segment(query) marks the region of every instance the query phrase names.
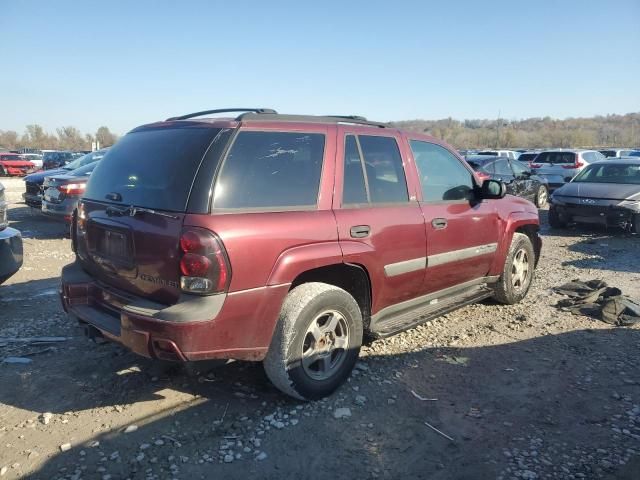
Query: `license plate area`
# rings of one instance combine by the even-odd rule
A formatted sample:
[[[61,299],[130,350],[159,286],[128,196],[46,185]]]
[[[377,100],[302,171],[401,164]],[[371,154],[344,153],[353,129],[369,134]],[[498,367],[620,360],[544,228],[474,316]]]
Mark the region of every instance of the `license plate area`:
[[[131,229],[114,223],[105,224],[89,221],[87,227],[87,242],[88,252],[95,263],[99,265],[102,269],[115,275],[135,278],[137,273],[134,259],[135,255]]]
[[[61,192],[56,188],[47,188],[44,193],[44,198],[46,201],[55,202],[59,202],[60,200],[60,196]]]

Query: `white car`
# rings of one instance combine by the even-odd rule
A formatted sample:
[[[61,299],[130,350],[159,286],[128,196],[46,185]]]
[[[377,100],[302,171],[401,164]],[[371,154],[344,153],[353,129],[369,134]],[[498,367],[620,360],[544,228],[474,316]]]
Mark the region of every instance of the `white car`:
[[[37,168],[38,169],[42,169],[43,165],[43,157],[41,154],[27,153],[23,153],[25,154],[20,154],[20,156],[29,161],[33,163]]]
[[[598,151],[590,150],[566,150],[550,150],[539,153],[532,162],[530,166],[534,173],[544,178],[548,181],[550,192],[562,186],[568,182],[588,165],[597,161],[604,160],[606,157]]]
[[[510,159],[517,160],[521,153],[511,150],[484,150],[477,153],[477,155],[490,156],[497,156],[506,157]]]

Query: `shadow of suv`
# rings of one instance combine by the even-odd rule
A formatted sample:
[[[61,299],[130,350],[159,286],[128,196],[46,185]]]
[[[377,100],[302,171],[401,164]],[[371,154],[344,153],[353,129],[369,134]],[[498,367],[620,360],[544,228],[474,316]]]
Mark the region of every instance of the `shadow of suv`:
[[[490,297],[509,304],[522,300],[530,287],[541,246],[537,209],[528,200],[506,195],[505,185],[490,179],[479,184],[471,168],[449,146],[429,136],[401,130],[359,117],[282,115],[267,109],[224,109],[194,113],[139,127],[122,138],[94,170],[72,221],[72,242],[77,259],[62,270],[62,300],[65,310],[84,325],[89,336],[101,336],[120,343],[142,356],[182,362],[210,359],[238,359],[262,361],[270,379],[281,391],[300,399],[318,399],[331,393],[345,381],[355,364],[364,335],[388,336],[464,305]],[[236,118],[197,118],[205,115],[242,111]]]

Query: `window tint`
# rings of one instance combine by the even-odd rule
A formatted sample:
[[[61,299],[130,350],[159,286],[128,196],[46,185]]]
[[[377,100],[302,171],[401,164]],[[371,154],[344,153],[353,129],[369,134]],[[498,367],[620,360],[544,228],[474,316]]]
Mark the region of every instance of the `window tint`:
[[[355,137],[352,135],[346,136],[345,144],[344,165],[343,204],[355,204],[368,203],[368,199],[365,184],[362,161],[358,149]]]
[[[511,163],[512,168],[516,176],[520,176],[524,173],[530,171],[528,167],[519,161],[514,159]]]
[[[107,194],[114,193],[120,194],[123,204],[162,210],[179,211],[185,210],[190,190],[205,152],[220,130],[208,127],[186,127],[159,128],[134,131],[126,135],[115,144],[98,164],[88,182],[85,197],[99,201],[105,201]]]
[[[536,153],[523,153],[518,157],[518,161],[523,162],[532,162],[538,154]]]
[[[317,202],[323,159],[325,138],[324,134],[293,132],[261,132],[245,131],[239,133],[225,161],[216,183],[213,208],[234,209],[315,206]]]
[[[590,163],[594,162],[596,160],[595,155],[591,152],[585,152],[582,154],[582,158],[586,161]]]
[[[452,201],[470,199],[472,195],[473,185],[472,175],[452,153],[438,145],[426,142],[412,140],[410,143],[418,170],[423,194],[423,201],[429,202]]]
[[[572,152],[542,152],[536,157],[535,162],[536,164],[540,163],[551,164],[574,163],[576,154]]]
[[[400,153],[396,140],[391,137],[362,135],[358,137],[364,158],[366,174],[370,196],[371,203],[385,203],[408,202],[408,192]]]

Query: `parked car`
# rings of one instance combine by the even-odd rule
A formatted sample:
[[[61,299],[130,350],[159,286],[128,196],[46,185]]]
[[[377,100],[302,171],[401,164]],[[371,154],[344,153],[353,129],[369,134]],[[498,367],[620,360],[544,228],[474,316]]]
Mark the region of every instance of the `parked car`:
[[[21,155],[13,153],[0,153],[0,176],[22,176],[34,171],[36,167],[33,163],[21,157]]]
[[[521,153],[517,160],[522,163],[526,164],[528,167],[532,163],[539,153],[540,152],[532,151],[528,151]]]
[[[621,227],[640,234],[640,158],[625,157],[617,159],[610,159],[592,164],[587,167],[570,182],[553,193],[549,213],[549,224],[555,228],[562,228],[573,222],[594,224]]]
[[[280,115],[271,110],[257,109],[229,119],[196,117],[234,110],[214,110],[181,116],[136,128],[119,140],[94,170],[72,221],[71,238],[77,259],[62,269],[62,303],[69,316],[84,326],[88,336],[111,339],[146,357],[182,362],[209,359],[238,359],[262,361],[269,379],[284,392],[299,399],[318,399],[331,393],[347,379],[357,359],[364,334],[388,336],[472,302],[492,296],[506,305],[518,302],[528,293],[541,246],[537,208],[524,199],[507,195],[504,184],[495,180],[478,181],[472,170],[451,147],[430,136],[396,128],[357,117]]]
[[[631,151],[628,155],[630,157],[640,157],[640,150],[633,150],[635,151]]]
[[[53,218],[63,220],[68,223],[71,221],[71,215],[77,207],[78,202],[85,190],[87,182],[92,172],[96,167],[99,162],[96,161],[67,173],[59,175],[50,176],[45,177],[43,188],[43,196],[41,208],[42,213]]]
[[[19,231],[8,226],[8,215],[7,217],[8,204],[5,198],[5,187],[0,183],[0,285],[4,282],[19,270],[22,265],[23,257],[23,248],[22,239]]]
[[[490,156],[467,156],[466,161],[474,170],[478,178],[483,181],[492,178],[501,181],[506,184],[507,189],[507,193],[525,198],[533,203],[539,208],[546,206],[548,198],[548,188],[546,180],[536,175],[524,164],[516,160],[512,160],[506,157]]]
[[[23,153],[19,155],[24,159],[33,163],[36,169],[40,169],[44,166],[43,165],[42,155],[38,154],[30,153]]]
[[[43,189],[42,188],[45,177],[66,174],[76,169],[97,161],[103,157],[109,149],[102,149],[83,156],[73,161],[59,169],[48,170],[31,174],[24,178],[25,184],[25,192],[22,196],[26,204],[34,208],[41,209]]]
[[[591,150],[550,150],[539,153],[534,162],[530,164],[530,167],[535,170],[536,174],[548,180],[549,190],[552,191],[568,182],[588,165],[597,161],[605,159],[605,157],[599,152]]]
[[[512,159],[518,159],[520,153],[512,150],[482,150],[477,153],[478,155],[489,156],[501,156],[506,157]]]
[[[634,149],[605,149],[603,150],[599,150],[599,152],[603,155],[608,158],[616,158],[628,156],[633,150]]]
[[[43,166],[44,170],[49,170],[63,167],[64,166],[74,160],[78,156],[75,156],[73,152],[65,151],[45,151],[43,154]]]

